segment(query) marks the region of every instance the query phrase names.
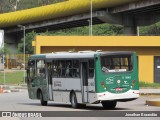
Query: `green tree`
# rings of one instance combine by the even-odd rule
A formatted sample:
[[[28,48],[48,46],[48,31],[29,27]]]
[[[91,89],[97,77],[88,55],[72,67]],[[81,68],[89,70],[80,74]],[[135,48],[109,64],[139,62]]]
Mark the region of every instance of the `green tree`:
[[[11,52],[9,48],[5,42],[4,47],[1,47],[0,50],[0,54],[10,54]]]
[[[160,22],[159,22],[157,23],[156,23],[152,25],[148,26],[140,27],[140,35],[145,35],[143,36],[148,35],[151,36],[149,35],[159,36],[160,34]]]
[[[0,13],[13,12],[11,11],[20,10],[27,9],[36,7],[41,6],[47,5],[49,4],[53,4],[55,3],[65,1],[63,0],[0,0]],[[15,10],[16,2],[17,3],[17,7]]]
[[[33,31],[31,32],[27,34],[26,33],[25,42],[25,53],[28,54],[33,54],[34,52],[34,50],[32,46],[32,42],[34,39],[36,35],[37,34]],[[23,37],[21,41],[18,45],[18,53],[23,53],[24,51],[24,39]]]
[[[123,26],[117,25],[105,24],[101,24],[99,25],[94,25],[93,28],[93,35],[98,36],[111,36],[118,35],[122,35],[124,30],[123,31]]]
[[[10,8],[11,4],[10,6],[9,0],[0,0],[0,13],[2,13],[6,12],[11,11]]]
[[[123,35],[123,31],[124,31],[122,26],[116,25],[104,24],[100,24],[98,25],[94,25],[93,28],[93,36],[110,36],[119,35]],[[83,36],[88,36],[89,34],[89,27],[87,26],[83,26],[85,27],[81,27],[66,29],[54,31],[46,31],[45,33],[41,33],[41,35],[49,35],[62,36],[66,36],[64,35],[69,36],[67,35],[72,36],[78,35]]]

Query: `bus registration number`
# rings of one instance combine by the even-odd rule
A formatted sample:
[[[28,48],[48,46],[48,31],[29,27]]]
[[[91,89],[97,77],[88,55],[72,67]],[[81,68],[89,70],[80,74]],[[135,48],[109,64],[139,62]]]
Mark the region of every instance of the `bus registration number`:
[[[117,88],[114,90],[118,91],[122,91],[124,89],[122,88]]]

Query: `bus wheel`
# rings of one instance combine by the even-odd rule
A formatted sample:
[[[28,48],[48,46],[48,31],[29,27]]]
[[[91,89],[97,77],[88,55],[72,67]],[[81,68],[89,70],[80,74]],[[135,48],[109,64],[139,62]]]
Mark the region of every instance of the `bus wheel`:
[[[102,104],[103,108],[108,109],[114,109],[116,107],[117,101],[103,101]]]
[[[47,106],[47,101],[44,101],[43,96],[41,91],[40,93],[40,101],[42,106]]]
[[[73,93],[75,92],[71,93],[71,104],[73,108],[78,108],[79,103],[78,105],[77,100],[75,93]]]

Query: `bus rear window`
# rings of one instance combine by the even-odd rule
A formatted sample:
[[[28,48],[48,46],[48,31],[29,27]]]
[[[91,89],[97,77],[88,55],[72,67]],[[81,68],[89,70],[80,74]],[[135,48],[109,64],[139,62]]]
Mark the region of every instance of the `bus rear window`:
[[[105,72],[122,72],[131,71],[133,68],[133,60],[132,62],[133,56],[131,55],[108,55],[104,56],[101,56],[101,63],[102,71]]]

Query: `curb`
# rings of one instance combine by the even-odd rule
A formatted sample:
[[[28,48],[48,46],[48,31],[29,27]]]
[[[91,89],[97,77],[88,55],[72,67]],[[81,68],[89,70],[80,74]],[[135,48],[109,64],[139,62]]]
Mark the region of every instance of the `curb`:
[[[145,95],[143,96],[148,95],[160,95],[160,93],[141,93],[138,95],[142,96]]]
[[[11,90],[3,90],[3,93],[11,93]]]
[[[151,88],[153,89],[140,89],[139,91],[141,96],[142,95],[160,95],[160,89],[155,89]]]
[[[160,106],[160,99],[158,98],[159,99],[154,99],[146,100],[146,105],[153,106]]]
[[[3,90],[3,93],[7,93],[18,92],[23,92],[25,90],[23,89],[13,89],[9,90]],[[1,91],[1,93],[2,93],[2,92]]]
[[[13,92],[20,92],[20,90],[18,89],[13,89],[9,91]]]
[[[27,86],[26,85],[16,86],[2,85],[0,85],[0,95],[2,93],[6,93],[19,92],[24,92],[22,91],[27,90]]]

